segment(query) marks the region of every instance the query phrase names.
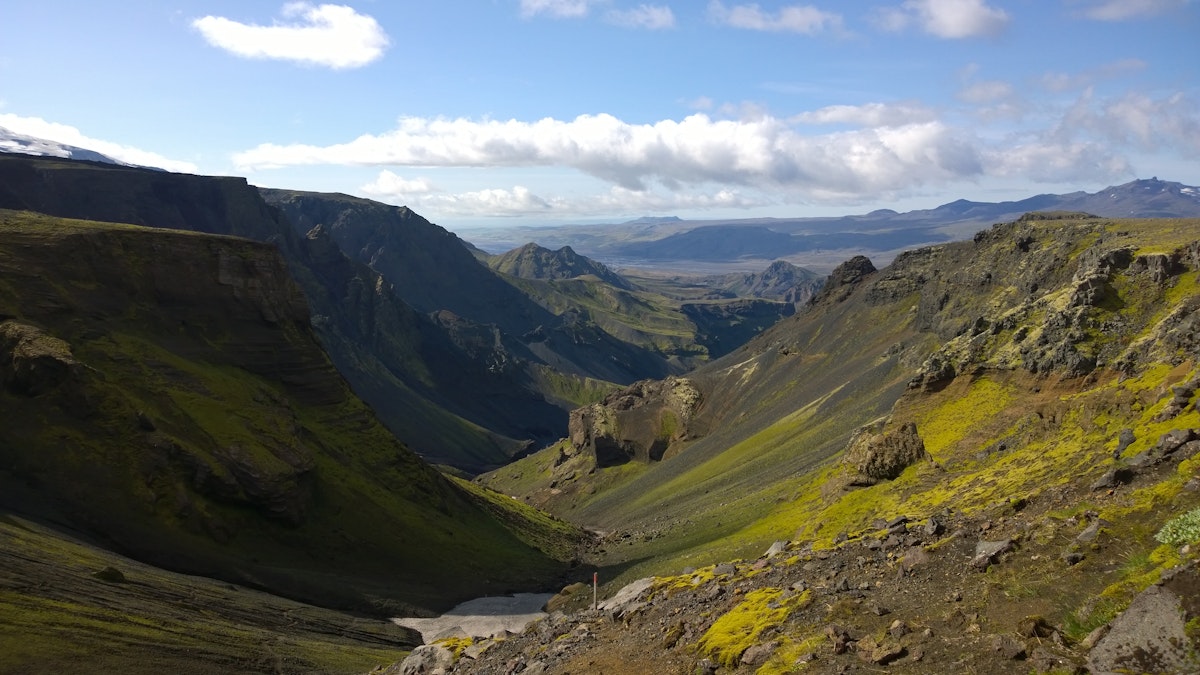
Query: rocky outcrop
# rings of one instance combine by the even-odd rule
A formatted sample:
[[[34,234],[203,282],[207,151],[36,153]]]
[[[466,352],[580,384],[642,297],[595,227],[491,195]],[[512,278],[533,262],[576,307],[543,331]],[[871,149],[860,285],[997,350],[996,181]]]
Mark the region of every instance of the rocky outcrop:
[[[689,379],[670,377],[662,381],[642,381],[607,396],[602,402],[577,409],[571,413],[569,425],[569,441],[574,450],[594,456],[597,467],[612,466],[634,460],[646,462],[662,460],[672,444],[687,438],[689,424],[701,402],[701,393]]]
[[[837,303],[845,300],[859,283],[877,271],[870,259],[864,256],[859,255],[853,257],[834,268],[824,283],[820,291],[815,294],[810,302],[814,304],[825,302]]]
[[[909,422],[892,431],[879,433],[869,428],[861,430],[852,438],[843,459],[843,464],[851,470],[848,480],[849,486],[870,486],[882,480],[894,480],[908,467],[929,457],[915,423]]]

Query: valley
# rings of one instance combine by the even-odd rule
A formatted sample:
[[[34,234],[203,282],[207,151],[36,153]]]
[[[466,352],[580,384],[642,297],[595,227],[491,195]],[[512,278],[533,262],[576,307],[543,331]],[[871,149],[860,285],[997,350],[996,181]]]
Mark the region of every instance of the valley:
[[[933,215],[871,213],[861,237],[843,238],[835,221],[705,225],[669,220],[642,223],[644,260],[671,264],[634,270],[606,265],[597,242],[532,241],[492,254],[406,209],[345,195],[254,188],[243,179],[184,175],[82,161],[0,155],[0,611],[0,669],[10,673],[85,668],[137,672],[783,673],[788,672],[1120,672],[1121,667],[1184,673],[1197,663],[1200,472],[1200,217],[1137,217],[1017,208],[1095,203],[1084,193],[995,206],[954,202]],[[553,593],[547,618],[502,637],[453,630],[423,638],[390,619],[434,616],[467,599],[524,592]],[[758,237],[784,252],[783,237],[832,237],[813,269],[759,256]],[[1165,181],[1139,181],[1104,195],[1146,193],[1149,215],[1161,215],[1192,193]],[[1165,644],[1131,628],[1132,616],[1159,623]],[[590,610],[592,573],[601,579],[600,609]],[[713,269],[694,251],[725,250]]]

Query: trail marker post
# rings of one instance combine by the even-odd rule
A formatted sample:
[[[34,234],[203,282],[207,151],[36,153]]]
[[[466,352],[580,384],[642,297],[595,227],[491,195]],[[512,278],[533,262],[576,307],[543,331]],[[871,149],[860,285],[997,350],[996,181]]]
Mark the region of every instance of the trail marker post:
[[[593,577],[593,611],[598,610],[598,572],[594,572]]]

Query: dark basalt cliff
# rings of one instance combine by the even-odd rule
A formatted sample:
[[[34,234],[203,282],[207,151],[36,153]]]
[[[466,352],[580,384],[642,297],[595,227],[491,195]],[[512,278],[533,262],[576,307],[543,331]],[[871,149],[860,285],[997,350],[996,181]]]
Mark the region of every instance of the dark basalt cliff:
[[[313,327],[334,362],[358,394],[376,409],[384,423],[417,451],[434,461],[478,469],[502,463],[531,442],[556,438],[565,426],[567,412],[543,400],[525,375],[497,374],[483,361],[457,348],[444,328],[404,301],[390,279],[343,254],[330,225],[312,232],[295,226],[241,178],[195,176],[64,160],[0,155],[0,208],[34,211],[58,216],[238,236],[272,244],[280,250],[311,306]],[[473,267],[490,274],[472,260]]]

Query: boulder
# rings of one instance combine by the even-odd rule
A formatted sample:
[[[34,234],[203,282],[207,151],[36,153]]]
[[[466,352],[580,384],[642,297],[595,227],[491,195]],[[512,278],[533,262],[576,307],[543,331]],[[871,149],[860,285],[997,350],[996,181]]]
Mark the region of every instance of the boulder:
[[[440,645],[431,644],[417,647],[401,662],[396,675],[444,675],[452,668],[454,661],[453,653],[448,649]]]
[[[848,483],[853,486],[870,486],[882,480],[895,479],[909,466],[929,457],[915,423],[907,422],[894,431],[883,433],[874,433],[869,429],[860,430],[851,440],[842,463],[853,471]]]
[[[1185,627],[1189,617],[1184,607],[1185,599],[1164,585],[1155,585],[1145,590],[1136,597],[1127,609],[1113,621],[1107,634],[1097,640],[1088,657],[1088,668],[1095,675],[1115,675],[1119,673],[1200,673],[1200,651],[1188,635]],[[1197,590],[1193,579],[1191,591]]]
[[[614,619],[619,619],[626,615],[634,612],[644,606],[643,598],[653,586],[655,580],[652,576],[634,581],[621,589],[613,596],[599,603],[598,609],[607,613]]]

